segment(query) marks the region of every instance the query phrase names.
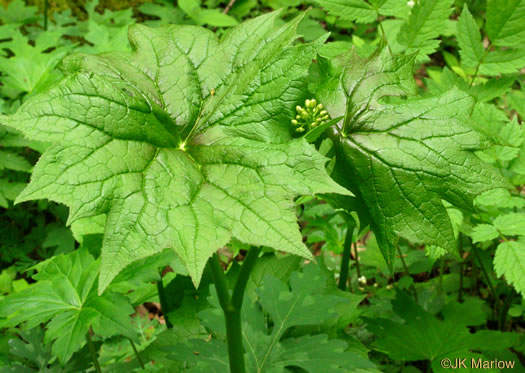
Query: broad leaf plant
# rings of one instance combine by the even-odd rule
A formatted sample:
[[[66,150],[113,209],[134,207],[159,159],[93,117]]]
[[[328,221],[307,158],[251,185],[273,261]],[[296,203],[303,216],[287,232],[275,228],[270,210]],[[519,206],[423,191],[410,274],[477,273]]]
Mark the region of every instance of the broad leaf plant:
[[[426,40],[405,40],[410,53],[394,57],[388,45],[365,59],[350,51],[330,60],[317,56],[328,35],[309,43],[298,42],[297,27],[302,17],[277,25],[278,12],[262,15],[228,30],[219,38],[209,29],[187,25],[172,25],[153,28],[137,24],[129,27],[130,52],[111,52],[94,55],[78,53],[66,57],[60,65],[65,77],[49,88],[28,98],[15,114],[1,118],[1,123],[19,130],[30,139],[50,143],[34,169],[30,183],[18,197],[17,202],[46,198],[69,206],[69,224],[84,218],[106,215],[98,281],[90,277],[88,287],[74,282],[68,291],[79,299],[62,303],[67,312],[60,316],[50,311],[43,319],[52,319],[47,337],[65,343],[57,334],[65,317],[75,317],[82,322],[72,336],[76,342],[91,327],[99,329],[115,311],[108,305],[93,312],[93,302],[111,302],[112,292],[105,291],[119,273],[131,264],[168,249],[173,249],[197,287],[208,262],[225,316],[230,371],[244,372],[240,311],[249,274],[262,246],[312,259],[312,255],[303,242],[297,222],[294,199],[306,195],[324,196],[346,212],[356,211],[363,222],[369,221],[386,261],[392,265],[399,238],[456,252],[454,233],[444,201],[464,209],[472,209],[473,197],[485,191],[508,186],[495,168],[481,161],[475,153],[489,145],[487,138],[476,131],[471,119],[474,101],[467,93],[455,89],[430,98],[417,98],[413,76],[413,62],[420,57],[409,50]],[[214,253],[234,239],[253,247],[249,251],[231,295],[226,286],[223,270]],[[329,159],[315,149],[325,139],[333,143],[335,167],[325,168]],[[394,8],[363,9],[357,21],[372,21],[376,14],[397,14]],[[295,115],[318,115],[320,122],[299,125]],[[31,292],[40,298],[55,282],[44,282]],[[496,30],[491,32],[495,41],[515,42],[511,36],[500,37]],[[61,356],[65,361],[75,351],[68,349]],[[91,257],[88,262],[75,264],[99,266]],[[437,47],[433,44],[421,49],[429,53]],[[99,300],[91,290],[97,283]],[[338,1],[329,1],[337,12]],[[410,19],[402,34],[412,26]],[[74,264],[63,262],[72,271]]]
[[[324,168],[326,161],[304,139],[293,139],[287,118],[304,94],[307,69],[324,39],[310,44],[293,45],[297,20],[278,28],[274,27],[275,13],[244,23],[219,41],[212,31],[192,26],[171,26],[152,29],[137,25],[130,29],[130,41],[135,49],[131,54],[111,53],[95,56],[79,54],[66,59],[62,66],[66,76],[58,85],[29,101],[6,122],[33,138],[56,143],[43,156],[35,169],[31,183],[18,198],[18,202],[44,197],[70,206],[69,222],[89,216],[107,214],[99,287],[101,293],[116,275],[130,263],[169,247],[174,248],[197,286],[208,258],[233,237],[252,245],[262,245],[311,258],[296,226],[293,198],[299,195],[319,193],[349,193],[329,178]]]

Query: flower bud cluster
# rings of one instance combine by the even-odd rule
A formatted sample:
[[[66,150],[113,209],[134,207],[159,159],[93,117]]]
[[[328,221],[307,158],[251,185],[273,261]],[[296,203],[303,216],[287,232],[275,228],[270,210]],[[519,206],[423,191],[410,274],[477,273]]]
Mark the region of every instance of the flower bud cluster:
[[[328,112],[324,108],[322,104],[317,104],[317,101],[314,99],[306,99],[305,102],[305,107],[296,106],[296,110],[297,114],[295,118],[291,120],[292,125],[296,128],[296,132],[303,132],[311,128],[316,127],[325,123],[329,118]]]

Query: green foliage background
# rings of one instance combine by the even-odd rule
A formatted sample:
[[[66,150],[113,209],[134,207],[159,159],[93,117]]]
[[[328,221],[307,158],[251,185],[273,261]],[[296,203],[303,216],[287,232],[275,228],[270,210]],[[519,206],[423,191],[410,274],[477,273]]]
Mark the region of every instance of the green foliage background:
[[[316,265],[266,248],[249,280],[243,312],[249,371],[366,372],[441,372],[440,359],[461,357],[515,361],[517,372],[525,366],[523,328],[525,279],[525,133],[522,122],[525,117],[525,0],[413,0],[245,0],[115,1],[49,1],[46,21],[44,1],[2,1],[0,11],[0,112],[9,116],[34,95],[43,92],[64,76],[56,67],[71,52],[97,53],[130,50],[127,34],[129,25],[194,24],[206,27],[221,36],[232,26],[279,8],[278,26],[307,11],[297,28],[301,43],[310,43],[331,32],[309,69],[309,91],[303,98],[314,97],[326,106],[332,119],[345,114],[348,102],[333,98],[351,48],[356,67],[380,49],[396,58],[383,57],[378,67],[408,65],[391,83],[393,91],[370,102],[368,90],[362,96],[367,108],[383,113],[389,126],[400,111],[416,112],[418,105],[443,109],[437,113],[450,122],[448,137],[457,136],[449,113],[459,110],[458,122],[471,115],[468,125],[476,129],[487,142],[473,153],[469,177],[476,178],[482,173],[475,162],[482,161],[495,167],[505,178],[508,185],[480,193],[491,181],[480,183],[476,196],[459,191],[457,182],[426,184],[434,193],[418,194],[419,206],[438,201],[438,213],[429,209],[414,212],[421,224],[410,230],[397,218],[385,225],[374,223],[374,209],[388,208],[388,200],[342,212],[337,197],[300,197],[295,204],[304,241],[317,260]],[[35,371],[93,371],[86,335],[92,336],[103,371],[226,372],[227,368],[225,333],[216,293],[206,269],[197,289],[172,251],[161,252],[133,264],[119,273],[102,297],[97,294],[104,217],[81,219],[67,226],[68,208],[47,200],[12,203],[27,184],[35,163],[50,144],[29,140],[10,127],[0,126],[0,339],[0,370],[8,372]],[[232,239],[220,252],[230,283],[235,282],[247,245]],[[350,265],[349,292],[337,289],[341,255],[347,237],[355,244]],[[429,244],[430,227],[442,214],[451,220],[449,247]],[[333,159],[336,151],[329,138],[314,141],[321,154]],[[443,202],[451,194],[464,201],[474,197],[474,209]],[[371,185],[344,185],[365,196]],[[390,268],[379,249],[390,245]],[[395,207],[408,212],[411,205],[405,201]],[[357,118],[355,133],[366,135]],[[411,93],[425,99],[411,104]],[[356,153],[349,161],[365,163]],[[297,321],[292,322],[279,316],[288,313]],[[416,86],[403,85],[414,75]],[[439,148],[442,143],[428,142],[428,147]],[[333,177],[346,171],[335,167]],[[360,104],[358,93],[351,105]],[[368,183],[370,175],[358,176]],[[379,114],[374,123],[383,123]]]

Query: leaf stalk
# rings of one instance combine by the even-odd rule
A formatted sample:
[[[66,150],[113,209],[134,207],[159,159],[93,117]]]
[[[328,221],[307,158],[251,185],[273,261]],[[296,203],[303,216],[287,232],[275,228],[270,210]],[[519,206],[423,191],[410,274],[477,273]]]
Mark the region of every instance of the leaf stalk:
[[[174,328],[172,324],[169,320],[167,316],[167,315],[170,311],[167,300],[164,286],[163,284],[162,273],[163,272],[159,273],[160,279],[156,282],[159,299],[159,300],[162,312],[166,325],[168,329]]]
[[[348,278],[349,270],[349,266],[351,251],[353,240],[353,233],[355,225],[350,222],[350,218],[348,224],[347,231],[344,243],[343,253],[341,261],[341,265],[339,281],[338,286],[339,289],[345,291]]]
[[[231,373],[246,373],[243,344],[241,320],[241,312],[243,300],[248,279],[252,269],[256,262],[260,252],[260,248],[252,248],[248,252],[236,281],[232,295],[230,296],[226,281],[226,277],[216,253],[210,260],[210,266],[214,281],[220,305],[224,313],[229,360]]]
[[[137,360],[140,365],[142,369],[145,369],[145,366],[135,345],[133,341],[134,340],[129,339],[130,342]]]
[[[397,246],[397,250],[401,261],[405,272],[408,276],[412,277],[410,274],[408,267],[405,260],[402,252],[398,244]],[[418,299],[417,290],[413,282],[410,287],[412,291],[414,298],[415,302],[419,304]]]
[[[475,71],[472,77],[469,86],[469,90],[473,85],[475,80],[479,72],[479,70],[492,46],[492,43],[490,43],[488,47],[485,49],[484,53],[478,62],[477,67],[476,65]]]
[[[353,244],[354,245],[354,249],[356,270],[357,277],[360,278],[361,276],[360,264],[359,257],[358,249],[357,244],[355,241]]]
[[[95,370],[98,373],[102,373],[102,372],[93,343],[91,337],[89,330],[86,336],[87,342]]]

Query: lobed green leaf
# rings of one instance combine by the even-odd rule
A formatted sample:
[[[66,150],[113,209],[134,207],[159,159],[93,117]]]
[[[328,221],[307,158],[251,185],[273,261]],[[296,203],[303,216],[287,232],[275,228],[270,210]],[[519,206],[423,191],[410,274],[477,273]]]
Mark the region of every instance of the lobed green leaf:
[[[106,213],[99,291],[103,291],[117,274],[130,263],[169,248],[174,248],[197,286],[208,258],[233,237],[247,244],[261,245],[311,258],[298,229],[293,200],[298,195],[333,192],[350,193],[330,179],[323,166],[327,160],[303,139],[293,139],[289,121],[297,102],[304,99],[305,89],[304,77],[312,60],[326,37],[309,44],[294,45],[299,18],[279,27],[274,24],[278,14],[270,13],[254,19],[232,29],[220,40],[210,31],[200,27],[173,25],[153,29],[139,25],[130,27],[129,36],[133,51],[94,56],[79,54],[67,58],[63,63],[65,78],[51,89],[28,100],[7,122],[31,138],[54,142],[37,164],[30,184],[18,198],[18,202],[44,197],[70,206],[69,222]]]

